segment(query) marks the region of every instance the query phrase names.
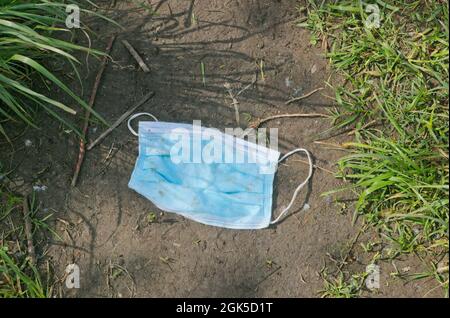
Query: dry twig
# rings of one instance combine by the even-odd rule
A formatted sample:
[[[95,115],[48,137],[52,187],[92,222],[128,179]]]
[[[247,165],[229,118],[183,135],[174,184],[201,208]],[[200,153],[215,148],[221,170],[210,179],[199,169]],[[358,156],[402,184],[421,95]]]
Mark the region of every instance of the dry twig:
[[[104,132],[95,140],[88,145],[87,150],[91,150],[94,147],[102,140],[108,135],[116,128],[127,118],[139,107],[149,100],[151,98],[154,96],[154,92],[149,92],[151,93],[146,94],[142,99],[123,114]]]
[[[80,145],[79,154],[75,168],[75,171],[72,180],[71,185],[74,186],[76,185],[79,173],[84,159],[85,153],[85,141],[88,129],[90,115],[91,113],[90,109],[86,109],[83,128],[82,132],[83,136],[80,141]],[[106,66],[109,54],[111,50],[113,44],[116,37],[114,34],[109,41],[106,50],[106,54],[104,55],[98,71],[92,91],[89,102],[89,107],[93,108],[96,96],[99,86],[101,78]]]
[[[225,83],[224,86],[226,88],[229,95],[232,100],[232,105],[234,106],[235,112],[235,119],[238,126],[239,126],[240,121],[240,117],[238,105],[239,104],[232,91],[231,86],[229,83]]]
[[[321,87],[316,89],[306,94],[299,97],[293,98],[287,101],[286,102],[285,104],[287,105],[294,102],[299,101],[308,97],[319,91],[323,90],[325,88]]]
[[[137,52],[131,45],[127,40],[122,40],[122,42],[139,65],[144,72],[147,73],[151,71]]]
[[[27,246],[28,254],[30,258],[32,265],[36,265],[36,257],[35,248],[33,243],[32,228],[30,213],[28,201],[28,196],[23,197],[23,212],[25,227],[25,232],[27,240]]]
[[[250,125],[251,128],[257,128],[262,124],[266,122],[274,119],[283,118],[302,117],[303,118],[315,118],[319,117],[324,118],[328,118],[329,116],[325,114],[319,113],[313,113],[309,114],[303,113],[298,113],[294,114],[285,114],[270,116],[266,118],[262,119],[258,119],[252,123]]]

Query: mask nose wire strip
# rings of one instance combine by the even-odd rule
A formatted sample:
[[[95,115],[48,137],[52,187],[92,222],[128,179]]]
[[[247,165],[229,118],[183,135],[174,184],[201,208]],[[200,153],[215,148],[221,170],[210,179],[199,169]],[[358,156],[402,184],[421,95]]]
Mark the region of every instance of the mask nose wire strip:
[[[293,154],[300,152],[304,152],[307,155],[309,163],[309,173],[307,178],[296,188],[289,204],[279,215],[276,219],[271,222],[270,223],[270,224],[274,224],[278,222],[283,216],[292,206],[295,201],[297,196],[299,192],[308,182],[312,176],[313,170],[313,165],[311,157],[309,152],[305,149],[301,148],[297,148],[289,152],[282,157],[278,162],[279,163],[285,159]]]
[[[133,129],[131,126],[131,121],[136,118],[140,116],[146,115],[151,117],[156,121],[158,121],[158,119],[153,115],[149,113],[144,112],[140,112],[140,113],[133,114],[133,115],[129,117],[127,124],[128,128],[133,135],[138,136],[138,135]]]

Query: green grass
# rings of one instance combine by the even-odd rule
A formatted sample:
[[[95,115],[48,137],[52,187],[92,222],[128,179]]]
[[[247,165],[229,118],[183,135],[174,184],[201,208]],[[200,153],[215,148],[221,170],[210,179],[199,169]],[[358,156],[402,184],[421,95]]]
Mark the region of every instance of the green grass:
[[[62,40],[58,35],[72,31],[65,27],[65,22],[67,15],[65,11],[67,3],[78,3],[73,1],[56,0],[52,1],[44,0],[0,0],[0,134],[9,139],[4,129],[4,122],[9,121],[21,121],[36,128],[33,119],[33,109],[37,106],[48,112],[52,116],[75,132],[79,134],[79,130],[69,121],[64,119],[60,112],[65,112],[73,115],[77,114],[74,108],[49,97],[48,93],[51,89],[48,84],[54,85],[73,99],[73,103],[85,108],[89,108],[85,101],[76,95],[69,87],[42,64],[42,60],[59,58],[63,59],[72,65],[74,73],[80,79],[76,66],[80,63],[72,54],[77,51],[101,56],[101,52]],[[35,90],[38,82],[48,89],[47,92]],[[81,6],[81,14],[94,14]],[[91,110],[96,117],[104,122],[96,112]]]
[[[324,281],[324,285],[323,289],[319,292],[322,298],[358,298],[361,294],[362,288],[365,282],[366,277],[366,273],[352,275],[350,278],[346,279],[344,274],[340,273],[337,278],[329,277],[326,273],[322,273],[322,277]]]
[[[20,263],[9,254],[7,248],[0,246],[0,298],[44,298],[48,297],[48,292],[44,287],[37,269],[26,259]]]
[[[335,99],[339,106],[334,114],[336,130],[351,127],[356,129],[355,140],[347,144],[352,153],[339,161],[339,177],[351,182],[349,187],[357,196],[354,219],[362,215],[391,245],[393,256],[403,253],[421,253],[430,256],[433,267],[444,253],[448,253],[449,195],[449,165],[448,161],[449,145],[448,70],[449,54],[448,45],[449,37],[448,26],[449,20],[448,1],[427,1],[381,0],[373,1],[380,9],[381,19],[379,28],[367,28],[364,23],[369,14],[361,1],[318,1],[308,0],[308,20],[299,25],[311,29],[311,44],[319,44],[326,39],[327,55],[335,71],[345,79],[345,83],[335,88],[336,94]],[[448,293],[448,275],[437,280]],[[335,189],[332,193],[345,189]]]
[[[43,298],[51,296],[51,288],[48,279],[44,282],[38,269],[30,260],[27,254],[27,242],[24,231],[23,219],[22,214],[23,198],[12,194],[4,187],[0,183],[0,298],[21,298],[25,297],[36,298]],[[52,232],[46,223],[49,216],[43,217],[39,217],[37,202],[34,196],[30,206],[30,216],[33,228],[33,234],[36,239],[38,234]]]
[[[104,120],[94,111],[45,65],[45,60],[60,59],[71,66],[73,72],[82,84],[81,77],[77,70],[80,63],[75,56],[76,52],[97,56],[105,55],[104,53],[63,40],[65,34],[69,34],[73,39],[73,30],[66,29],[65,22],[67,17],[66,4],[79,4],[81,11],[81,24],[87,15],[95,15],[117,25],[116,23],[107,18],[87,9],[79,1],[63,0],[0,0],[0,138],[5,138],[11,142],[5,129],[5,124],[21,122],[38,129],[33,119],[37,111],[43,110],[81,137],[80,131],[73,124],[73,120],[67,120],[64,112],[76,116],[76,109],[90,109],[96,120],[106,124]],[[51,289],[48,284],[49,276],[45,287],[39,271],[42,264],[32,264],[27,254],[22,213],[22,198],[14,195],[5,186],[9,173],[2,173],[0,163],[0,298],[9,297],[51,297]],[[57,236],[46,223],[50,215],[40,217],[34,196],[30,207],[33,235],[45,233]],[[67,105],[50,97],[49,92],[56,87],[72,98],[71,103]],[[18,127],[12,124],[11,128]]]

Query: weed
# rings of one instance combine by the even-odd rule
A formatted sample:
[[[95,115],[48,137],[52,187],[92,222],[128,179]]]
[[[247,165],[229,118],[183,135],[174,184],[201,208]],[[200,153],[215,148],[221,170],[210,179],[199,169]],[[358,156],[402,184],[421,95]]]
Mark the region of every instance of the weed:
[[[20,121],[37,128],[33,120],[33,112],[34,106],[39,106],[71,130],[79,134],[78,130],[68,121],[63,118],[59,112],[61,110],[73,115],[77,113],[74,109],[52,98],[36,89],[37,81],[50,90],[48,84],[53,84],[73,99],[75,103],[85,108],[90,107],[66,85],[41,63],[43,59],[56,58],[62,58],[70,64],[76,76],[81,84],[81,79],[76,67],[79,62],[73,55],[74,51],[79,51],[98,56],[104,54],[98,51],[78,45],[60,39],[55,35],[71,31],[64,26],[66,18],[66,1],[62,0],[57,1],[39,0],[26,1],[18,0],[8,0],[0,2],[0,133],[9,140],[2,123],[6,120],[11,121]],[[105,124],[106,123],[95,111],[91,110],[94,115]],[[94,13],[82,8],[83,13]]]
[[[17,298],[21,297],[42,298],[47,297],[47,292],[44,288],[39,274],[36,268],[26,259],[21,263],[20,263],[8,254],[8,249],[4,247],[0,246],[0,298]]]
[[[147,221],[149,224],[154,223],[157,219],[157,217],[155,213],[153,212],[149,212],[147,215]]]
[[[326,272],[322,272],[321,275],[324,281],[324,288],[319,292],[322,298],[355,298],[360,296],[364,282],[368,274],[364,273],[351,275],[348,279],[341,271],[337,278],[330,278]]]
[[[51,287],[43,283],[37,267],[31,261],[25,252],[26,251],[25,244],[26,240],[22,225],[20,223],[22,214],[20,210],[22,206],[22,198],[13,195],[5,191],[0,187],[0,298],[14,298],[23,297],[42,298],[51,296]],[[34,233],[50,230],[45,221],[49,217],[39,218],[37,215],[37,210],[36,201],[33,197],[33,201],[30,207],[30,215],[34,228]]]
[[[205,69],[205,65],[203,61],[200,63],[200,67],[202,79],[203,86],[206,86],[206,80]]]
[[[368,28],[364,22],[369,18],[363,1],[317,1],[309,0],[308,20],[299,25],[311,29],[313,45],[322,39],[328,49],[327,56],[334,67],[346,80],[345,84],[335,89],[335,99],[339,106],[334,115],[335,129],[351,126],[355,129],[355,141],[348,144],[353,152],[339,161],[339,177],[352,182],[348,188],[358,196],[354,218],[363,215],[368,222],[379,230],[398,253],[426,252],[436,256],[448,253],[449,195],[449,170],[448,155],[449,151],[448,64],[449,57],[448,42],[448,1],[404,1],[400,0],[376,1],[380,12],[380,23],[378,28]],[[344,190],[337,189],[324,195]]]

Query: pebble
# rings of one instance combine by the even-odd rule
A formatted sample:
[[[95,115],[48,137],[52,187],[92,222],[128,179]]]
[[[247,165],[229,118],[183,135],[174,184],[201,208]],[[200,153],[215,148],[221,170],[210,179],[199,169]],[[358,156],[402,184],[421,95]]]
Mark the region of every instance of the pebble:
[[[34,185],[33,188],[34,191],[38,192],[42,192],[47,190],[47,186],[43,185],[42,186],[36,185]]]
[[[290,78],[288,77],[285,78],[285,84],[287,88],[288,86],[288,88],[292,86],[292,82]]]

